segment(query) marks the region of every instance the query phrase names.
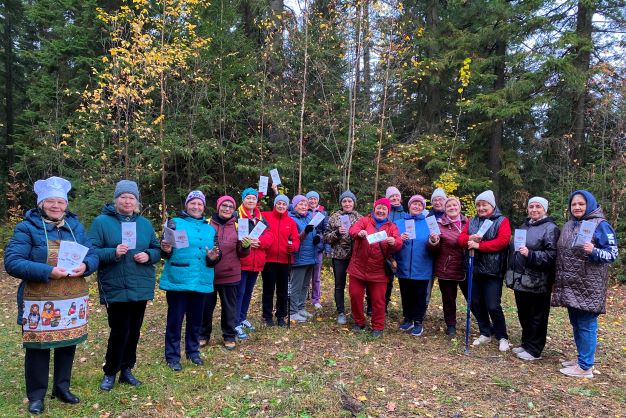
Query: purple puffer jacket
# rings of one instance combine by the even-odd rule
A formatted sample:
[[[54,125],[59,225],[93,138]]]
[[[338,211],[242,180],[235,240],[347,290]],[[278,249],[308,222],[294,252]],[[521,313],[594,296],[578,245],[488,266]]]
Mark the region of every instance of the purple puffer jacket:
[[[428,246],[429,250],[436,256],[433,273],[435,277],[441,280],[452,280],[461,281],[465,280],[464,261],[464,250],[458,243],[458,237],[465,226],[467,222],[467,218],[461,214],[460,228],[458,222],[454,222],[444,215],[438,219],[439,227],[441,232],[440,239],[437,244],[432,244],[429,239]]]
[[[250,248],[244,249],[238,239],[236,224],[237,219],[234,217],[224,222],[217,214],[213,214],[210,224],[217,230],[216,239],[222,255],[221,260],[214,266],[214,284],[225,284],[236,283],[241,280],[241,265],[240,258],[249,255]]]

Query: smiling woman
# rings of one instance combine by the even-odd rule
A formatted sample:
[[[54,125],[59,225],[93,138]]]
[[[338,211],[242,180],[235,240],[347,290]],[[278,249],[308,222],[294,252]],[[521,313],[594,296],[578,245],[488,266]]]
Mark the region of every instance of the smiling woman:
[[[6,248],[4,261],[6,270],[9,274],[21,280],[18,290],[18,324],[22,327],[23,345],[26,350],[25,367],[26,390],[29,402],[28,411],[34,415],[44,411],[44,398],[47,393],[50,349],[54,349],[54,384],[51,396],[71,405],[80,402],[79,398],[70,392],[70,381],[76,345],[87,338],[87,315],[76,314],[76,306],[88,307],[88,288],[84,276],[91,274],[98,267],[98,258],[92,248],[91,243],[77,217],[67,210],[68,202],[67,194],[71,188],[70,182],[60,177],[52,177],[45,180],[38,180],[35,184],[38,208],[28,211],[24,220],[17,225],[13,235]],[[90,249],[78,267],[70,271],[57,266],[61,244],[66,241],[76,242]]]

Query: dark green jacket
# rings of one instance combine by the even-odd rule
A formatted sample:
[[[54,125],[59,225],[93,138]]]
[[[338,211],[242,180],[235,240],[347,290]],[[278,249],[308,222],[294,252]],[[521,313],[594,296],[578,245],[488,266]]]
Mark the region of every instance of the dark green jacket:
[[[107,304],[121,302],[150,300],[154,298],[155,277],[155,264],[160,261],[160,246],[151,223],[141,215],[124,216],[116,212],[113,204],[106,204],[102,210],[101,215],[95,218],[90,228],[89,233],[93,246],[99,258],[98,279],[100,298],[100,304]],[[121,242],[121,222],[136,222],[137,238],[136,248],[119,258],[115,256],[116,248]],[[141,252],[146,252],[150,258],[148,262],[143,264],[138,263],[133,259],[134,255]]]

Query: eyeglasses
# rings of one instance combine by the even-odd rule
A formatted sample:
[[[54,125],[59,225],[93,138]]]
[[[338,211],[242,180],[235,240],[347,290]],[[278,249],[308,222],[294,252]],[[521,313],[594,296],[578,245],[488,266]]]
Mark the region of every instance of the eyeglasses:
[[[233,210],[236,208],[232,205],[228,205],[222,204],[220,207],[220,208],[228,210]]]

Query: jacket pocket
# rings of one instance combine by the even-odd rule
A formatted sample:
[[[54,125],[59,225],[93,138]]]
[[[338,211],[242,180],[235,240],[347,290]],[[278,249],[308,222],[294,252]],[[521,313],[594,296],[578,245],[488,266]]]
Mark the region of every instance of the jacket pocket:
[[[189,267],[190,265],[189,263],[179,262],[171,262],[171,265],[174,267]]]

